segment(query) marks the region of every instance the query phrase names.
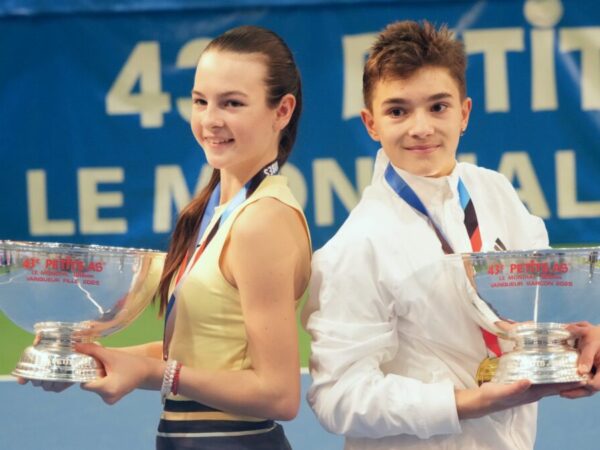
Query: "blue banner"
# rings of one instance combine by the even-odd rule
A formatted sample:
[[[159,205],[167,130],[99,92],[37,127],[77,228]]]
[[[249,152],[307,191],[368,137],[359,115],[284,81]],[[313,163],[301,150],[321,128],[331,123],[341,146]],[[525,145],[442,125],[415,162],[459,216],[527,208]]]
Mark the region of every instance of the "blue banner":
[[[305,106],[297,144],[285,172],[289,176],[293,190],[305,208],[317,249],[337,230],[369,181],[377,144],[371,141],[360,122],[362,64],[376,33],[392,20],[425,18],[436,23],[447,23],[465,43],[469,55],[468,90],[474,104],[469,129],[461,141],[458,157],[507,174],[529,209],[546,220],[552,243],[600,243],[600,39],[600,9],[596,0],[419,1],[381,2],[348,1],[226,2],[216,8],[201,0],[140,2],[72,2],[29,2],[6,2],[0,14],[0,153],[2,164],[0,207],[2,239],[23,239],[165,248],[177,213],[207,179],[205,160],[189,129],[190,96],[196,59],[209,39],[232,27],[250,23],[270,28],[282,35],[294,52],[303,75]]]
[[[322,6],[326,5],[330,6],[348,4],[373,3],[373,0],[217,0],[86,0],[4,0],[0,6],[0,15],[29,15],[96,12],[103,12],[168,11],[178,11],[196,9],[226,9],[252,7],[308,6],[315,5]],[[377,0],[378,3],[388,3],[413,2],[416,0]],[[448,0],[420,0],[420,2],[445,2]]]

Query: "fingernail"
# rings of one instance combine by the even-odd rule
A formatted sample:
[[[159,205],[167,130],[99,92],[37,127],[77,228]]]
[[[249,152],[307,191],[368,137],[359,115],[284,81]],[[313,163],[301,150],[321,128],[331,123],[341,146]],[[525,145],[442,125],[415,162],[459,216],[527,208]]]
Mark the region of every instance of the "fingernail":
[[[587,365],[583,364],[581,365],[579,365],[578,370],[581,374],[585,374],[590,372],[590,368]]]

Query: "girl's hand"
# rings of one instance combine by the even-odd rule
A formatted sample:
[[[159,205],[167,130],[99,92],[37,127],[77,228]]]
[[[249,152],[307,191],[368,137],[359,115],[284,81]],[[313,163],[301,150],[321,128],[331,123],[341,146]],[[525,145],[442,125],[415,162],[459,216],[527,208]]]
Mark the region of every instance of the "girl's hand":
[[[149,389],[160,389],[165,363],[161,360],[136,355],[116,349],[108,349],[95,344],[77,344],[76,351],[92,356],[101,362],[105,368],[106,376],[93,381],[81,384],[82,389],[96,393],[108,404],[114,404],[130,392],[136,388]]]
[[[578,322],[567,326],[567,328],[577,340],[577,346],[580,352],[578,363],[578,370],[581,375],[589,375],[588,383],[582,387],[561,392],[561,397],[573,399],[590,396],[596,393],[600,388],[600,376],[596,372],[596,368],[600,367],[600,326],[594,326],[588,322]]]
[[[23,385],[27,384],[29,382],[36,387],[40,387],[45,391],[58,393],[63,391],[73,385],[74,383],[69,382],[53,381],[41,380],[29,379],[21,377],[17,377],[17,383]]]

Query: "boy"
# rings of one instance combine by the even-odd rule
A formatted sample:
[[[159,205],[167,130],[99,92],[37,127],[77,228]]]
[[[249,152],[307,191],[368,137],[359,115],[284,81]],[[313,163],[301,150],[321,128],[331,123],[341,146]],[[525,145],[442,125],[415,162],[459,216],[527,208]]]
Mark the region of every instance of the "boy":
[[[457,163],[455,157],[460,136],[467,128],[471,106],[465,83],[466,57],[462,44],[454,40],[446,28],[406,21],[389,25],[376,40],[364,69],[363,82],[365,108],[360,115],[370,136],[382,144],[375,163],[373,181],[338,233],[314,256],[310,298],[304,313],[306,327],[313,337],[311,368],[314,382],[307,397],[322,424],[331,431],[346,436],[346,449],[532,449],[535,437],[536,401],[542,397],[559,393],[560,386],[533,386],[525,380],[509,385],[486,383],[479,388],[474,377],[480,363],[498,348],[473,321],[461,301],[466,286],[443,270],[443,256],[447,253],[548,247],[548,236],[542,220],[529,214],[506,178],[496,172],[465,163]]]

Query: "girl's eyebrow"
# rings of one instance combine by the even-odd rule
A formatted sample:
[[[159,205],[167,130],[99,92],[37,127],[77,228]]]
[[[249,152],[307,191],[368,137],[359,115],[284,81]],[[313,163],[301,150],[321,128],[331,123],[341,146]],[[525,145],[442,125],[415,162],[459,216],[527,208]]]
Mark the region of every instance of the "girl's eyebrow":
[[[227,97],[233,95],[239,96],[248,97],[246,93],[239,91],[231,90],[233,91],[227,91],[219,94],[218,96],[221,97]],[[196,90],[192,90],[192,95],[202,96],[203,95],[200,91]]]

